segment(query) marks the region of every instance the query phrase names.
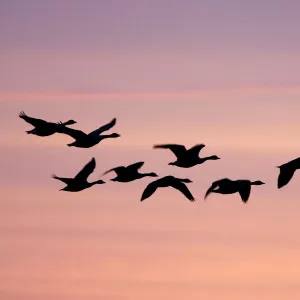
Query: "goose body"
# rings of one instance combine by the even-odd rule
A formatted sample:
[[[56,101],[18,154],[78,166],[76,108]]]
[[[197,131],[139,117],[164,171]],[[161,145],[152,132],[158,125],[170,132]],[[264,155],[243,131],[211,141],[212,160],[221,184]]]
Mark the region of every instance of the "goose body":
[[[277,185],[278,189],[279,189],[288,184],[292,178],[294,174],[297,169],[300,169],[300,157],[289,162],[279,166],[277,167],[280,169],[280,173],[279,173]]]
[[[154,145],[153,148],[157,149],[161,148],[162,149],[167,149],[171,150],[174,154],[176,156],[177,160],[173,162],[170,162],[169,165],[172,165],[183,168],[189,168],[203,163],[208,160],[216,160],[220,159],[218,156],[214,155],[206,157],[200,158],[199,156],[199,152],[206,146],[203,144],[198,144],[189,149],[186,149],[184,145],[174,144],[164,144],[160,145]]]
[[[261,181],[255,181],[253,182],[249,180],[231,180],[227,178],[223,178],[223,179],[213,182],[211,186],[207,191],[205,195],[205,199],[210,193],[229,194],[239,193],[243,202],[245,203],[248,201],[250,194],[252,185],[260,185],[265,184]]]
[[[35,127],[34,128],[34,129],[27,131],[25,131],[29,134],[31,134],[36,135],[41,137],[50,136],[58,132],[59,128],[63,127],[67,128],[66,125],[71,125],[77,123],[76,121],[72,120],[65,122],[64,123],[60,122],[60,127],[57,123],[49,122],[48,122],[44,120],[31,117],[27,116],[23,111],[19,113],[19,117],[21,118],[25,121]]]
[[[115,178],[111,179],[111,181],[122,182],[129,182],[146,177],[157,177],[159,176],[155,173],[151,172],[152,173],[139,173],[139,169],[144,165],[144,162],[139,162],[126,166],[122,166],[116,167],[107,171],[102,175],[104,175],[110,172],[114,171],[117,175]]]
[[[92,158],[90,162],[87,163],[77,175],[73,178],[66,178],[58,177],[54,174],[53,173],[52,178],[59,180],[68,185],[59,191],[61,191],[78,192],[88,188],[96,184],[104,184],[105,182],[101,180],[99,180],[92,182],[88,182],[87,179],[92,172],[94,171],[96,164],[95,158]]]
[[[166,176],[161,178],[150,183],[145,189],[142,195],[141,200],[142,201],[148,198],[159,188],[171,187],[176,189],[180,191],[186,198],[192,202],[196,201],[195,200],[193,196],[185,184],[185,183],[189,183],[193,181],[187,179],[183,179],[177,178],[173,176]]]
[[[109,138],[113,138],[120,137],[120,135],[116,133],[114,133],[106,135],[101,135],[101,133],[110,129],[116,124],[116,119],[115,117],[112,121],[87,134],[80,130],[77,130],[73,129],[63,126],[60,127],[58,132],[64,134],[71,136],[75,141],[69,144],[67,145],[81,148],[88,148],[92,147],[96,145],[104,139]]]

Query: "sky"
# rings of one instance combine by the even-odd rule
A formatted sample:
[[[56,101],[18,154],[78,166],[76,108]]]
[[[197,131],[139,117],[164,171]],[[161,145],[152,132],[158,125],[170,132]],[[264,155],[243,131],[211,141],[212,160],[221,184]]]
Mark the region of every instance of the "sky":
[[[183,299],[264,300],[299,299],[300,287],[299,188],[300,175],[296,172],[291,182],[283,189],[277,190],[278,166],[299,156],[300,64],[299,1],[233,1],[128,0],[124,1],[2,0],[0,4],[0,132],[1,136],[0,207],[0,298],[4,300],[32,299],[117,300]],[[26,134],[32,127],[17,116],[22,109],[30,116],[51,121],[75,119],[77,123],[73,127],[89,132],[117,117],[117,125],[109,131],[121,134],[121,138],[107,140],[90,149],[69,148],[70,137],[58,135],[43,138]],[[157,172],[161,176],[172,175],[193,180],[188,186],[197,200],[192,203],[176,190],[162,189],[141,203],[140,196],[152,177],[125,184],[110,181],[114,174],[101,175],[109,168],[145,160],[142,172]],[[180,143],[188,147],[204,142],[203,156],[217,155],[221,158],[187,170],[167,165],[175,158],[170,151],[151,148],[157,143]],[[237,195],[212,195],[204,202],[204,194],[212,182],[223,177],[234,179],[262,180],[266,185],[253,187],[248,203],[244,204]],[[106,183],[78,193],[58,192],[64,185],[50,177],[52,173],[64,177],[73,177],[94,156],[96,160],[96,168],[89,180],[104,179]]]

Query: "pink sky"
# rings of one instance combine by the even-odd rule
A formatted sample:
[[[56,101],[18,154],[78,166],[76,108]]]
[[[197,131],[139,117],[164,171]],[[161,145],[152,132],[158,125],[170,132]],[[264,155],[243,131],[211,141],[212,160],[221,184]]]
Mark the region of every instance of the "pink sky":
[[[276,166],[299,156],[299,114],[300,108],[298,16],[299,4],[294,1],[252,1],[248,3],[230,0],[225,4],[216,0],[206,4],[199,1],[90,1],[88,5],[78,1],[59,1],[47,2],[29,1],[2,1],[0,5],[0,36],[3,46],[0,50],[0,113],[1,153],[0,192],[0,296],[1,300],[38,299],[51,300],[171,299],[276,300],[300,298],[300,282],[299,193],[297,171],[289,185],[280,190],[275,187],[278,174]],[[90,180],[96,179],[109,168],[144,160],[143,171],[190,178],[194,181],[188,186],[198,201],[191,203],[175,190],[169,189],[160,190],[142,204],[139,200],[142,192],[151,179],[147,178],[127,184],[110,182],[111,174],[105,175],[106,184],[78,193],[57,192],[64,184],[49,177],[53,173],[64,177],[73,176],[94,156],[98,165]],[[66,136],[36,137],[24,133],[32,127],[16,116],[22,110],[31,116],[53,121],[72,119],[79,121],[73,127],[90,131],[117,116],[117,124],[111,131],[121,133],[121,138],[104,142],[90,149],[76,149],[65,146],[72,140]],[[189,169],[181,169],[166,165],[175,158],[169,151],[151,149],[154,143],[181,143],[189,146],[204,142],[203,156],[217,154],[222,159]],[[205,203],[203,197],[211,182],[223,177],[263,180],[267,185],[253,187],[249,202],[245,206],[237,195],[211,195]]]

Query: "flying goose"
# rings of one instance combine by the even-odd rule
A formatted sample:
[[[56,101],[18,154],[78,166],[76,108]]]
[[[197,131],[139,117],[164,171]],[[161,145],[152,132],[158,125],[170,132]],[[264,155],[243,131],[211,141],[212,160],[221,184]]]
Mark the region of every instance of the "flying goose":
[[[96,164],[95,158],[92,158],[90,162],[87,163],[77,175],[73,178],[66,178],[58,177],[54,174],[53,173],[52,178],[59,180],[68,185],[59,191],[62,191],[77,192],[88,188],[96,184],[104,184],[105,182],[101,180],[99,180],[92,182],[88,182],[87,179],[92,172],[94,171]]]
[[[141,161],[127,166],[122,166],[116,167],[107,171],[102,175],[104,175],[112,171],[113,171],[118,175],[114,178],[110,180],[112,181],[123,182],[128,182],[143,178],[144,177],[157,177],[159,176],[155,173],[151,172],[152,173],[139,173],[139,169],[145,164]]]
[[[277,182],[278,189],[279,189],[288,184],[292,178],[294,174],[294,172],[298,169],[300,169],[300,157],[299,157],[295,159],[279,166],[277,166],[280,170],[280,172],[278,178],[278,184]]]
[[[252,182],[249,180],[231,180],[227,178],[223,178],[212,183],[211,187],[208,189],[205,195],[205,199],[211,193],[228,194],[239,193],[243,202],[246,203],[248,200],[250,195],[251,189],[251,185],[260,185],[265,184],[264,182],[260,181],[256,181]]]
[[[62,133],[70,136],[75,140],[73,143],[67,144],[70,148],[72,146],[82,148],[89,148],[94,146],[104,139],[109,138],[113,138],[120,137],[120,135],[116,133],[114,133],[106,135],[101,135],[101,133],[110,129],[116,124],[116,119],[115,117],[112,121],[87,134],[80,130],[76,130],[63,126],[61,126],[57,132]],[[61,123],[58,124],[61,125]]]
[[[26,132],[29,134],[32,134],[43,137],[52,135],[57,132],[58,128],[63,127],[77,123],[76,121],[72,120],[65,122],[64,123],[60,122],[61,127],[56,123],[48,122],[44,120],[30,117],[26,115],[24,111],[19,112],[19,117],[26,121],[28,123],[34,126],[35,128]]]
[[[201,158],[199,157],[199,153],[201,149],[205,147],[205,145],[203,144],[198,144],[187,150],[184,145],[172,144],[165,144],[161,145],[154,145],[153,148],[158,149],[158,148],[167,149],[171,150],[175,155],[177,158],[177,160],[168,164],[183,168],[189,168],[199,164],[201,164],[208,160],[216,160],[220,159],[219,157],[215,155],[207,157]]]
[[[150,183],[145,189],[142,195],[141,200],[142,201],[148,198],[159,188],[168,187],[172,187],[180,191],[187,198],[192,202],[196,201],[195,200],[193,196],[187,187],[184,183],[188,183],[193,182],[189,179],[184,179],[176,178],[173,176],[166,176],[161,178]]]

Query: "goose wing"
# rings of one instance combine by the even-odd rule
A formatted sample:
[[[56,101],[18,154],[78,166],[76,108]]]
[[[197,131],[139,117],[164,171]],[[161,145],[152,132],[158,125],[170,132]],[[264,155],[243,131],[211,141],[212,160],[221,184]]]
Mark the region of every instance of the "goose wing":
[[[282,166],[287,167],[289,167],[295,169],[300,168],[300,157],[297,158],[292,160],[282,165]]]
[[[86,164],[82,169],[75,177],[74,179],[77,180],[82,181],[86,181],[89,175],[94,171],[96,164],[95,158],[92,158],[91,161]]]
[[[47,121],[40,119],[30,117],[26,115],[24,111],[22,111],[19,113],[19,117],[26,121],[28,123],[34,126],[35,127],[40,126],[44,126],[50,123],[47,122]]]
[[[250,195],[251,189],[251,183],[248,181],[238,181],[239,188],[238,191],[240,195],[243,202],[246,203],[248,200]]]
[[[154,145],[153,148],[158,149],[156,148],[168,149],[172,151],[175,155],[177,158],[182,156],[186,153],[186,149],[184,145],[174,144],[164,144],[160,145]]]
[[[106,124],[93,131],[89,133],[89,135],[98,136],[103,132],[108,130],[112,128],[116,123],[116,118],[113,119],[113,120]]]
[[[147,186],[143,192],[141,199],[141,201],[142,201],[150,197],[157,189],[158,187],[159,189],[159,183],[157,179],[156,181],[154,181],[147,185]]]
[[[64,125],[62,124],[64,123],[58,123],[57,132],[60,133],[68,135],[74,139],[77,140],[83,138],[85,138],[87,136],[83,131],[70,128]]]
[[[206,146],[203,144],[198,144],[194,146],[188,150],[190,154],[194,156],[198,156],[201,149],[202,149]]]
[[[119,175],[124,172],[126,168],[123,166],[118,166],[120,167],[116,167],[109,170],[103,173],[103,175],[105,175],[110,172],[115,171],[117,175]]]
[[[205,195],[204,199],[217,187],[223,184],[223,185],[226,184],[230,184],[233,182],[227,178],[224,178],[213,182],[211,186],[207,191]]]
[[[277,183],[278,189],[288,184],[292,178],[294,174],[295,170],[287,167],[284,167],[280,168],[280,173],[278,177],[278,181]]]
[[[138,169],[142,167],[144,164],[144,162],[142,161],[140,162],[138,162],[127,166],[126,169],[129,171],[138,171]]]
[[[59,177],[54,174],[51,176],[53,178],[61,181],[68,185],[74,180],[71,178],[65,178]]]
[[[187,187],[184,183],[178,180],[179,181],[175,180],[177,181],[173,181],[175,182],[171,184],[171,186],[179,191],[188,199],[192,202],[196,201],[195,200],[193,196]]]

